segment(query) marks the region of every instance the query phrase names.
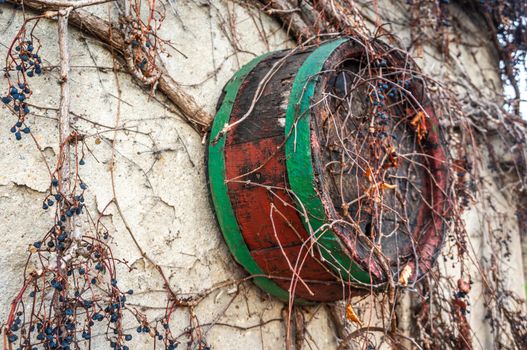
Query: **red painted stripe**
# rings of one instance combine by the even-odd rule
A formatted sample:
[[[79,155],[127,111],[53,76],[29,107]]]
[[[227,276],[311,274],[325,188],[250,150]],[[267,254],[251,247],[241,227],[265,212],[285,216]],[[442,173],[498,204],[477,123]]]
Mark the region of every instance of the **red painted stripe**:
[[[311,295],[302,283],[296,283],[295,295],[309,300],[330,301],[341,299],[343,295],[342,285],[333,274],[317,257],[317,252],[306,254],[307,250],[301,247],[305,240],[309,240],[309,235],[306,231],[292,199],[286,191],[276,189],[270,190],[262,186],[269,185],[283,188],[287,187],[286,180],[285,152],[281,146],[285,137],[283,129],[276,118],[260,118],[256,115],[251,115],[245,122],[262,124],[261,128],[268,136],[270,130],[277,129],[280,136],[260,138],[256,134],[251,142],[239,143],[236,127],[227,134],[225,149],[227,187],[237,221],[243,236],[253,257],[262,270],[271,276],[280,277],[273,279],[277,284],[288,291],[291,287],[294,275],[289,263],[295,265],[299,256],[303,268],[297,268],[301,279],[305,281],[313,280],[307,283],[315,295]],[[231,123],[239,119],[246,112],[236,100],[230,120]],[[244,89],[248,84],[243,84],[239,94],[252,94]],[[264,94],[272,93],[267,90]],[[300,250],[304,253],[299,255]]]

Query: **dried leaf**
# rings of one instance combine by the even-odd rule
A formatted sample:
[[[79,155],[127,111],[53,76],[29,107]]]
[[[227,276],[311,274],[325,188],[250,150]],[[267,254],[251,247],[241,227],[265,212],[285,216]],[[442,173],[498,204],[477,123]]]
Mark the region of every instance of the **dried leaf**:
[[[412,274],[412,267],[408,265],[406,265],[403,269],[400,275],[399,280],[399,281],[403,286],[407,286],[408,285],[408,281]]]
[[[423,111],[419,111],[412,119],[409,124],[413,127],[417,134],[418,142],[420,142],[426,137],[427,131],[425,115]]]
[[[347,320],[348,320],[359,325],[361,327],[363,327],[363,323],[362,322],[357,315],[354,310],[351,304],[347,304],[346,309],[346,316]]]

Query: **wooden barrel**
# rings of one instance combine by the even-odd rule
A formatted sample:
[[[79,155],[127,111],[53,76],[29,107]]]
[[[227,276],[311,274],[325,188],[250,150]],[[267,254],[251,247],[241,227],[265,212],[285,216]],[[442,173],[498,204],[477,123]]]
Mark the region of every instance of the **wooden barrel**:
[[[254,276],[254,282],[265,291],[283,300],[308,301],[331,301],[373,290],[382,290],[389,278],[404,285],[413,283],[430,269],[442,244],[445,230],[445,217],[448,213],[448,172],[445,152],[437,120],[416,69],[408,58],[380,43],[374,43],[366,50],[364,44],[348,37],[315,46],[274,52],[256,58],[239,70],[227,84],[220,98],[208,145],[208,176],[211,195],[219,225],[230,250],[239,264]]]

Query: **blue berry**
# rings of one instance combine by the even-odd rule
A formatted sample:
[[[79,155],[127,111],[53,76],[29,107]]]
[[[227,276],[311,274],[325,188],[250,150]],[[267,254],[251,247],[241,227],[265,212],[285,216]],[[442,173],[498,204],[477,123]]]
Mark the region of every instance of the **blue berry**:
[[[13,334],[11,335],[9,335],[8,338],[9,342],[13,343],[14,342],[18,339],[18,336]]]
[[[58,185],[58,180],[55,178],[53,178],[52,181],[52,185],[55,187],[59,186]]]
[[[29,114],[30,112],[30,110],[28,106],[27,105],[26,103],[23,107],[23,110],[25,114]]]
[[[21,138],[21,134],[18,130],[16,133],[15,131],[15,136],[16,140],[21,140],[22,136]]]
[[[18,89],[15,87],[11,87],[10,90],[10,94],[13,95],[18,94]]]
[[[138,332],[136,333],[141,333],[142,332],[142,328],[140,325],[139,327],[137,327],[136,331]]]
[[[83,332],[82,334],[82,338],[88,340],[91,338],[90,334],[86,332]]]
[[[22,127],[22,122],[20,121],[19,120],[16,124],[16,125],[18,128]]]
[[[133,290],[131,289],[130,288],[127,292],[127,294],[132,295],[133,294]]]
[[[40,249],[42,245],[42,242],[41,241],[37,241],[33,243],[33,245],[35,248]]]
[[[126,336],[125,334],[125,340],[128,341],[132,340],[132,335],[131,334],[127,334]]]
[[[79,273],[80,275],[84,275],[86,271],[85,272],[85,268],[81,267],[80,269],[79,267]]]
[[[65,310],[65,314],[69,316],[72,316],[73,314],[73,310],[69,308]]]
[[[387,61],[385,59],[381,59],[381,60],[377,62],[377,66],[380,67],[387,67]]]
[[[29,127],[25,127],[23,130],[23,131],[25,134],[29,134],[30,132],[30,128]]]
[[[54,203],[52,199],[48,199],[47,202],[48,206],[53,206]]]
[[[15,133],[17,130],[18,129],[14,126],[9,130],[13,133]]]
[[[79,165],[85,165],[85,163],[84,159],[82,159],[79,161]]]
[[[28,45],[27,48],[27,50],[31,52],[31,50],[32,52],[34,48],[33,45]]]
[[[87,185],[81,182],[80,184],[80,188],[83,190],[86,190],[87,189]]]
[[[2,97],[2,102],[5,104],[9,104],[12,100],[13,99],[9,96],[6,96]]]
[[[32,71],[28,71],[27,74],[28,77],[33,77],[34,76],[34,72]]]

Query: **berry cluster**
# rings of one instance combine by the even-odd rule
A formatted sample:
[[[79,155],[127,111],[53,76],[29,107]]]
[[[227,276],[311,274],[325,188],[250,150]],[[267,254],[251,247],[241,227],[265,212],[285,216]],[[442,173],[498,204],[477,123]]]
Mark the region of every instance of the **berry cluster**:
[[[18,118],[17,122],[11,127],[10,131],[15,134],[16,140],[21,140],[23,134],[30,134],[30,128],[24,124],[26,117],[30,112],[27,100],[31,95],[32,91],[26,79],[42,73],[42,60],[34,46],[32,40],[20,39],[15,42],[14,53],[11,48],[8,57],[9,69],[16,71],[17,77],[17,83],[10,80],[7,94],[1,97],[2,103],[8,107]]]
[[[106,329],[106,337],[112,350],[129,350],[133,335],[124,331],[122,324],[125,311],[130,309],[126,304],[128,296],[134,295],[132,289],[125,291],[121,290],[116,276],[116,265],[118,261],[114,259],[110,247],[105,242],[109,237],[107,229],[99,222],[95,223],[96,233],[83,235],[78,228],[72,228],[69,219],[82,213],[84,208],[84,191],[88,188],[83,181],[79,181],[80,194],[60,194],[59,180],[55,177],[51,181],[51,192],[42,205],[45,210],[54,206],[56,211],[56,223],[43,238],[34,242],[29,249],[32,256],[37,256],[41,264],[40,268],[26,276],[25,283],[7,322],[7,340],[19,349],[41,350],[58,349],[64,350],[77,349],[80,342],[90,342],[95,329]],[[141,325],[137,328],[137,332],[149,335],[164,343],[166,349],[175,350],[179,343],[172,335],[169,328],[168,321],[160,323],[162,330],[158,330],[156,325],[152,325],[142,318],[138,318]]]
[[[99,283],[100,294],[94,299],[94,287],[95,281],[100,281],[114,274],[111,257],[106,256],[104,260],[107,265],[99,271],[92,269],[89,262],[85,263],[81,267],[73,266],[67,269],[65,275],[58,275],[50,271],[42,274],[43,278],[33,283],[29,296],[32,309],[39,310],[46,304],[46,294],[53,293],[53,314],[37,313],[28,319],[23,311],[17,312],[7,331],[7,338],[10,343],[19,343],[19,349],[59,349],[66,350],[78,348],[78,341],[90,341],[96,323],[107,322],[104,326],[112,335],[108,337],[112,349],[126,350],[130,348],[124,343],[132,340],[132,335],[123,333],[121,324],[123,310],[126,304],[126,295],[134,294],[132,289],[125,293],[121,292],[117,286],[117,280],[111,279],[111,286],[108,290],[100,287],[104,283]],[[108,250],[102,245],[84,242],[87,250],[92,257],[91,261],[101,261],[102,254],[107,254]],[[69,237],[66,242],[71,243]]]
[[[24,74],[29,77],[33,77],[35,74],[39,76],[42,72],[42,60],[38,54],[38,50],[35,50],[32,40],[21,40],[15,48],[19,60],[16,66],[16,70]]]
[[[59,186],[59,182],[55,176],[51,181],[50,194],[43,200],[42,208],[46,210],[53,206],[56,202],[60,207],[60,214],[58,224],[66,222],[67,218],[82,214],[83,207],[85,206],[84,201],[84,192],[87,188],[87,186],[84,182],[80,182],[79,186],[80,190],[80,194],[73,194],[67,195],[60,192],[58,188]],[[82,158],[78,165],[83,165],[86,163]]]
[[[400,87],[409,88],[410,86],[410,80],[393,82],[388,80],[380,79],[375,86],[373,86],[369,93],[370,102],[373,107],[373,111],[375,118],[376,125],[379,127],[374,130],[378,131],[377,135],[382,139],[390,136],[393,140],[397,140],[397,135],[387,133],[387,129],[393,116],[389,112],[397,102],[402,100],[405,95],[405,91]]]

